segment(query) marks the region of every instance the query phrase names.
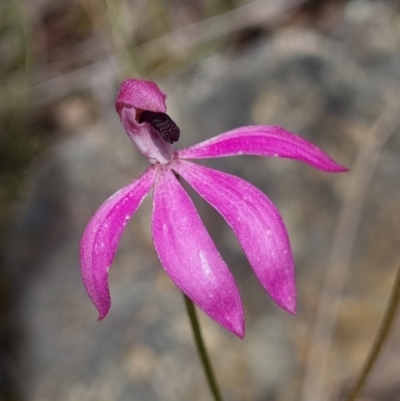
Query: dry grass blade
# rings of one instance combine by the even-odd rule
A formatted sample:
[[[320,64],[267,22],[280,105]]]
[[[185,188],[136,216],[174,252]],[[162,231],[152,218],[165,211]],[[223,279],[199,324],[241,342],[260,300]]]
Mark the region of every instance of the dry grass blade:
[[[229,35],[242,29],[251,27],[281,16],[292,9],[306,2],[307,0],[259,0],[230,11],[167,34],[161,37],[147,43],[143,46],[146,54],[159,54],[161,53],[173,55],[189,49],[203,43]]]
[[[345,401],[355,401],[360,393],[383,346],[391,331],[400,302],[400,264],[399,264],[392,291],[388,305],[384,315],[375,340],[372,346],[369,354],[356,381],[348,395],[345,399]]]
[[[282,0],[278,2],[274,0],[259,0],[223,14],[219,15],[167,34],[137,47],[135,51],[142,57],[146,57],[150,59],[164,56],[173,57],[183,51],[187,51],[199,45],[208,41],[230,35],[242,29],[249,27],[281,17],[290,10],[306,2],[308,0]],[[33,94],[40,104],[47,104],[65,96],[74,91],[85,89],[93,89],[93,84],[102,81],[101,71],[107,71],[114,70],[114,76],[110,77],[113,81],[119,70],[118,66],[122,58],[117,55],[111,55],[105,59],[99,60],[93,64],[38,84],[33,89]]]

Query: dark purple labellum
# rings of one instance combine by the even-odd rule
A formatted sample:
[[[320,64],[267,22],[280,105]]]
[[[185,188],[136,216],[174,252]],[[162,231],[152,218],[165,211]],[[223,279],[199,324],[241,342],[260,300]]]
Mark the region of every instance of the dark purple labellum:
[[[165,141],[171,143],[178,141],[180,136],[180,130],[178,126],[174,122],[166,113],[147,111],[143,111],[139,117],[139,123],[147,122],[155,129],[156,129]]]

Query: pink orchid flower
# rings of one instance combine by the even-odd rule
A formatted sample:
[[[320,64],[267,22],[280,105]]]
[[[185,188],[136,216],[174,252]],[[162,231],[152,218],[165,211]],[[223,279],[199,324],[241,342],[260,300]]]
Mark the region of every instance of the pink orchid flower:
[[[293,256],[287,231],[279,211],[263,193],[249,183],[235,176],[189,162],[187,159],[196,159],[242,155],[273,156],[298,160],[325,172],[342,172],[348,170],[335,162],[320,149],[303,139],[281,128],[274,126],[248,126],[232,130],[188,148],[174,151],[172,144],[179,139],[179,129],[166,113],[166,95],[155,83],[131,78],[122,83],[116,102],[116,107],[123,126],[131,140],[151,164],[140,177],[121,189],[104,202],[91,219],[84,233],[81,243],[81,264],[83,280],[89,295],[99,312],[99,320],[108,313],[111,303],[108,282],[108,273],[116,252],[120,238],[128,222],[149,192],[153,191],[152,237],[160,262],[166,272],[181,290],[210,317],[240,338],[244,338],[244,312],[238,288],[232,275],[201,220],[192,201],[180,182],[181,177],[223,216],[236,235],[240,244],[261,284],[279,306],[294,314],[296,307],[296,294]]]

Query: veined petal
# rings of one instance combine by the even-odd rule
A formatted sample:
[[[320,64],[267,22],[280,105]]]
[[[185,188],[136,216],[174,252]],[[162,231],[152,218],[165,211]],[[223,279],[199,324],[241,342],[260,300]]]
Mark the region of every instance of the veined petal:
[[[238,289],[232,275],[215,246],[204,226],[198,214],[192,201],[169,167],[165,167],[157,177],[154,189],[152,231],[154,244],[162,265],[167,273],[181,290],[188,296],[207,314],[213,319],[232,332],[242,338],[244,334],[244,317],[242,305]]]
[[[221,157],[239,155],[253,155],[271,157],[278,157],[294,159],[308,164],[320,170],[330,172],[344,172],[348,169],[334,162],[329,156],[316,146],[304,139],[277,126],[248,126],[232,130],[200,143],[188,148],[177,151],[178,158],[191,159]]]
[[[134,107],[135,109],[146,110],[156,112],[166,112],[166,106],[165,102],[166,98],[166,94],[162,91],[159,88],[154,82],[135,79],[127,79],[121,84],[118,96],[117,97],[115,105],[119,114],[123,107]]]
[[[172,168],[190,184],[197,192],[221,214],[234,231],[255,273],[263,286],[275,301],[279,305],[290,312],[295,314],[296,304],[296,295],[293,257],[286,228],[279,212],[270,200],[259,190],[247,182],[237,177],[185,161],[180,160],[173,163]]]
[[[156,167],[150,167],[137,179],[121,189],[104,202],[96,212],[89,222],[84,233],[81,243],[80,253],[82,277],[89,296],[99,311],[99,319],[102,319],[108,312],[111,304],[108,283],[108,272],[114,258],[119,242],[121,236],[128,222],[140,205],[152,187],[157,169]]]

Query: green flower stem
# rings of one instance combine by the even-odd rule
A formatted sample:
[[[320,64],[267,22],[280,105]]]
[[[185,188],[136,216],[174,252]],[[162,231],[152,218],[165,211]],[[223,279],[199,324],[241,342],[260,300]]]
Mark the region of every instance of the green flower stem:
[[[372,369],[389,334],[395,320],[396,313],[400,303],[400,264],[397,273],[389,301],[379,329],[369,354],[355,383],[349,394],[345,399],[345,401],[352,401],[356,400]]]
[[[199,323],[194,304],[185,294],[183,294],[187,311],[191,325],[194,337],[198,352],[208,384],[214,399],[214,401],[223,401],[223,399],[213,371],[208,354],[204,344]]]

